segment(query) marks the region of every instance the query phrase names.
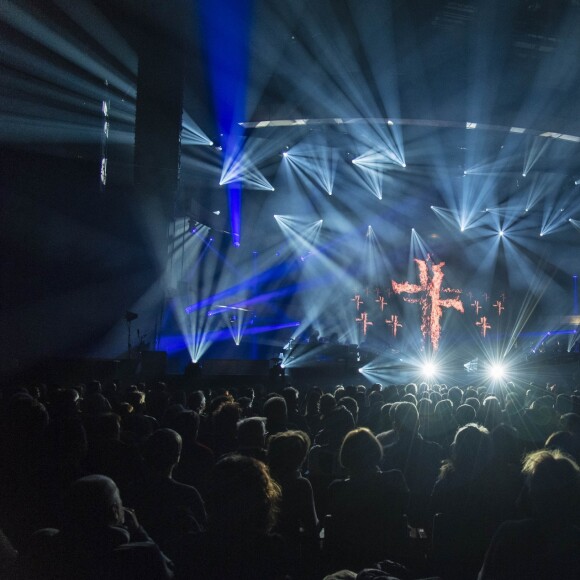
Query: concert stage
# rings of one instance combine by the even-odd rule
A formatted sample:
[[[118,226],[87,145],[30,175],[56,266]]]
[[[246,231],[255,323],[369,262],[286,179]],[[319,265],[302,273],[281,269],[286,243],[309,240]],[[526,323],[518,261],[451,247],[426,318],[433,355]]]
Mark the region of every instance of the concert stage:
[[[125,384],[163,380],[173,388],[212,388],[246,386],[262,386],[267,390],[275,384],[269,375],[273,360],[223,359],[208,359],[201,362],[199,375],[194,378],[187,377],[185,373],[167,373],[167,353],[150,351],[135,359],[48,359],[19,372],[5,373],[2,383],[4,387],[40,383],[70,386],[96,379],[106,383],[115,379]],[[428,379],[421,376],[421,371],[392,352],[380,357],[375,355],[371,362],[375,367],[372,376],[358,371],[372,355],[354,345],[296,345],[292,354],[286,356],[285,383],[304,388],[315,385],[329,389],[339,384],[360,384],[369,385],[376,381],[383,384],[415,382],[444,383],[448,385],[479,386],[492,384],[481,363],[471,372],[466,369],[478,358],[450,360],[439,376]],[[580,353],[530,353],[522,358],[505,379],[522,386],[532,383],[541,387],[554,383],[575,388],[580,382]]]

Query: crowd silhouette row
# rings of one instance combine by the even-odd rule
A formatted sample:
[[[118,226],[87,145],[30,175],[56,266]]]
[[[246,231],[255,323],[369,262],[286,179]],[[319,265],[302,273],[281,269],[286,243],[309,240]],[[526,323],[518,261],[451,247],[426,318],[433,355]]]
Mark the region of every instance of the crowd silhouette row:
[[[401,580],[431,577],[453,580],[580,578],[580,392],[560,387],[510,384],[462,387],[424,384],[338,386],[330,392],[282,386],[270,394],[263,387],[218,390],[169,389],[164,383],[131,385],[93,381],[83,385],[15,388],[2,391],[0,443],[0,577],[22,579],[248,579],[397,578]]]

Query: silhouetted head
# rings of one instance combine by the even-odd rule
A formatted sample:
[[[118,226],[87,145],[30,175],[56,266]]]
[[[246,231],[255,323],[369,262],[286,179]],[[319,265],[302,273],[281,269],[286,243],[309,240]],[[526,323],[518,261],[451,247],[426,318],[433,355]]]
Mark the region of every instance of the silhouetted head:
[[[239,455],[227,455],[217,462],[211,474],[206,497],[210,528],[227,536],[268,532],[276,524],[277,506],[281,496],[281,491],[278,485],[270,476],[269,471],[265,464],[253,458]]]
[[[407,433],[411,434],[416,432],[419,426],[419,417],[417,407],[413,404],[409,402],[400,402],[395,406],[393,418],[393,426],[396,431],[403,433]]]
[[[533,508],[538,517],[557,521],[562,520],[568,521],[572,520],[577,521],[580,504],[580,468],[574,460],[560,451],[544,449],[528,454],[524,460],[522,472],[526,478],[526,483]]]
[[[580,435],[580,415],[576,413],[566,413],[560,417],[560,424],[562,429],[576,434]]]
[[[545,442],[545,449],[556,449],[561,451],[566,454],[570,455],[577,463],[580,459],[580,437],[567,431],[559,431],[551,434]]]
[[[325,393],[327,394],[322,395],[319,402],[319,408],[321,416],[325,416],[329,414],[336,406],[336,401],[333,395],[329,393]]]
[[[276,395],[266,401],[263,408],[264,415],[269,423],[280,424],[285,424],[287,421],[287,407],[285,399]]]
[[[179,462],[182,446],[182,438],[176,431],[166,428],[156,430],[148,439],[143,446],[143,458],[148,468],[155,474],[170,474],[173,467]]]
[[[202,390],[198,390],[190,393],[187,399],[187,403],[189,408],[194,411],[198,413],[202,413],[205,407],[206,403],[206,399],[204,394]]]
[[[463,393],[460,388],[455,386],[455,387],[450,388],[447,394],[448,399],[452,401],[454,409],[457,409],[461,404]]]
[[[272,472],[293,472],[301,468],[310,448],[310,439],[306,433],[302,431],[286,431],[272,436],[268,443],[268,463]]]
[[[469,474],[481,473],[489,463],[491,459],[491,440],[489,432],[486,428],[476,424],[472,423],[458,429],[451,447],[451,462],[455,470]]]
[[[186,445],[197,440],[200,421],[199,415],[194,410],[184,410],[172,416],[168,421],[167,427],[179,433]]]
[[[237,424],[238,434],[238,442],[239,448],[264,448],[266,435],[265,418],[259,417],[251,417],[242,420]]]
[[[475,409],[472,406],[465,404],[457,406],[455,413],[455,418],[458,424],[462,426],[466,425],[475,421],[476,415]]]
[[[241,408],[236,402],[223,402],[220,406],[213,414],[213,420],[216,434],[223,435],[233,435],[237,434],[237,424],[241,417]]]
[[[363,473],[376,468],[382,459],[383,455],[382,447],[377,439],[368,428],[358,428],[348,433],[345,438],[342,444],[339,457],[341,465],[351,474]]]
[[[117,486],[112,479],[103,475],[90,475],[76,480],[71,486],[65,498],[65,518],[67,527],[77,528],[86,531],[123,523],[123,506]]]
[[[290,387],[285,387],[282,391],[282,396],[286,402],[287,409],[291,411],[296,411],[298,406],[298,402],[299,396],[298,390],[293,387],[289,386]]]
[[[328,443],[332,447],[338,448],[342,442],[346,434],[355,427],[354,419],[351,413],[344,407],[341,404],[326,415],[323,422],[323,429],[322,433],[323,437]]]
[[[340,401],[340,405],[344,406],[351,414],[353,417],[354,422],[356,426],[358,419],[359,407],[357,402],[353,397],[343,396]]]

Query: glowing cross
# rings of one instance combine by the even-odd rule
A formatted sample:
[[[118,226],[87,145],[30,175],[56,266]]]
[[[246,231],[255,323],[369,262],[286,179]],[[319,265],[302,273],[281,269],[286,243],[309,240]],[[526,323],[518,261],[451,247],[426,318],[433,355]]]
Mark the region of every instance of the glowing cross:
[[[482,306],[481,306],[479,301],[475,299],[474,303],[471,304],[471,306],[475,308],[476,312],[476,315],[478,315],[480,310],[482,309]]]
[[[397,328],[402,328],[403,325],[400,323],[397,315],[392,315],[390,319],[385,320],[386,324],[388,325],[392,325],[392,332],[394,337],[396,337],[397,333]]]
[[[387,304],[387,302],[383,296],[379,296],[379,297],[375,302],[379,303],[382,312],[384,310],[384,306],[388,305]]]
[[[355,318],[356,322],[360,322],[362,323],[363,331],[363,335],[366,336],[368,326],[372,326],[373,322],[368,320],[368,313],[366,312],[362,312],[360,318]]]
[[[353,299],[350,300],[353,301],[354,301],[356,305],[357,311],[361,310],[360,309],[360,305],[365,303],[361,300],[361,296],[360,294],[356,294]]]
[[[481,327],[481,332],[483,337],[485,338],[488,329],[491,329],[491,325],[487,324],[487,319],[485,316],[481,317],[480,321],[475,323],[476,325]]]
[[[489,300],[489,296],[490,297],[488,293],[483,293],[482,295],[486,302],[490,301]]]
[[[426,260],[414,259],[418,267],[420,284],[412,284],[408,282],[399,283],[392,280],[393,291],[397,294],[407,293],[412,294],[422,294],[418,298],[404,297],[404,301],[411,303],[420,303],[422,312],[422,318],[421,331],[424,338],[429,335],[433,349],[438,350],[441,328],[440,321],[443,314],[442,308],[454,308],[460,312],[464,312],[463,304],[459,297],[443,299],[440,292],[462,292],[458,290],[442,289],[444,261],[434,265],[429,255]]]
[[[505,308],[502,301],[498,300],[493,306],[495,308],[497,308],[498,312],[498,316],[501,316],[501,312],[506,309]]]

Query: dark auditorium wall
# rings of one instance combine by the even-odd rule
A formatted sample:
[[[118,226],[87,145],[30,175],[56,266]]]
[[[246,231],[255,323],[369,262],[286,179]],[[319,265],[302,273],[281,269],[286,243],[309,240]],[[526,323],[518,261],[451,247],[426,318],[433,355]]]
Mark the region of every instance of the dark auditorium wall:
[[[0,152],[0,217],[1,277],[0,292],[2,351],[3,364],[15,357],[24,360],[52,355],[83,354],[124,314],[125,310],[149,289],[158,276],[158,267],[147,232],[143,230],[140,207],[141,202],[132,191],[107,189],[104,193],[99,188],[98,169],[92,161],[56,157],[24,150],[15,150],[4,147]]]
[[[136,329],[147,331],[148,348],[154,348],[156,324],[163,305],[162,279],[167,251],[167,224],[171,215],[178,178],[180,129],[183,94],[183,38],[174,31],[184,29],[184,0],[165,2],[125,0],[113,4],[99,0],[94,3],[138,55],[139,69],[134,81],[137,89],[136,128],[111,122],[111,130],[123,139],[108,143],[108,178],[105,188],[100,182],[102,147],[102,117],[100,100],[87,104],[86,133],[75,138],[71,131],[59,137],[41,128],[31,143],[21,139],[0,142],[0,372],[51,356],[75,357],[89,355],[112,357],[125,356],[127,341],[124,312],[138,309],[139,320],[133,323],[133,345],[137,344]],[[59,12],[48,4],[36,8],[59,32]],[[10,96],[14,108],[18,111],[18,99]],[[36,96],[43,105],[41,85]],[[14,42],[29,42],[15,37]]]

